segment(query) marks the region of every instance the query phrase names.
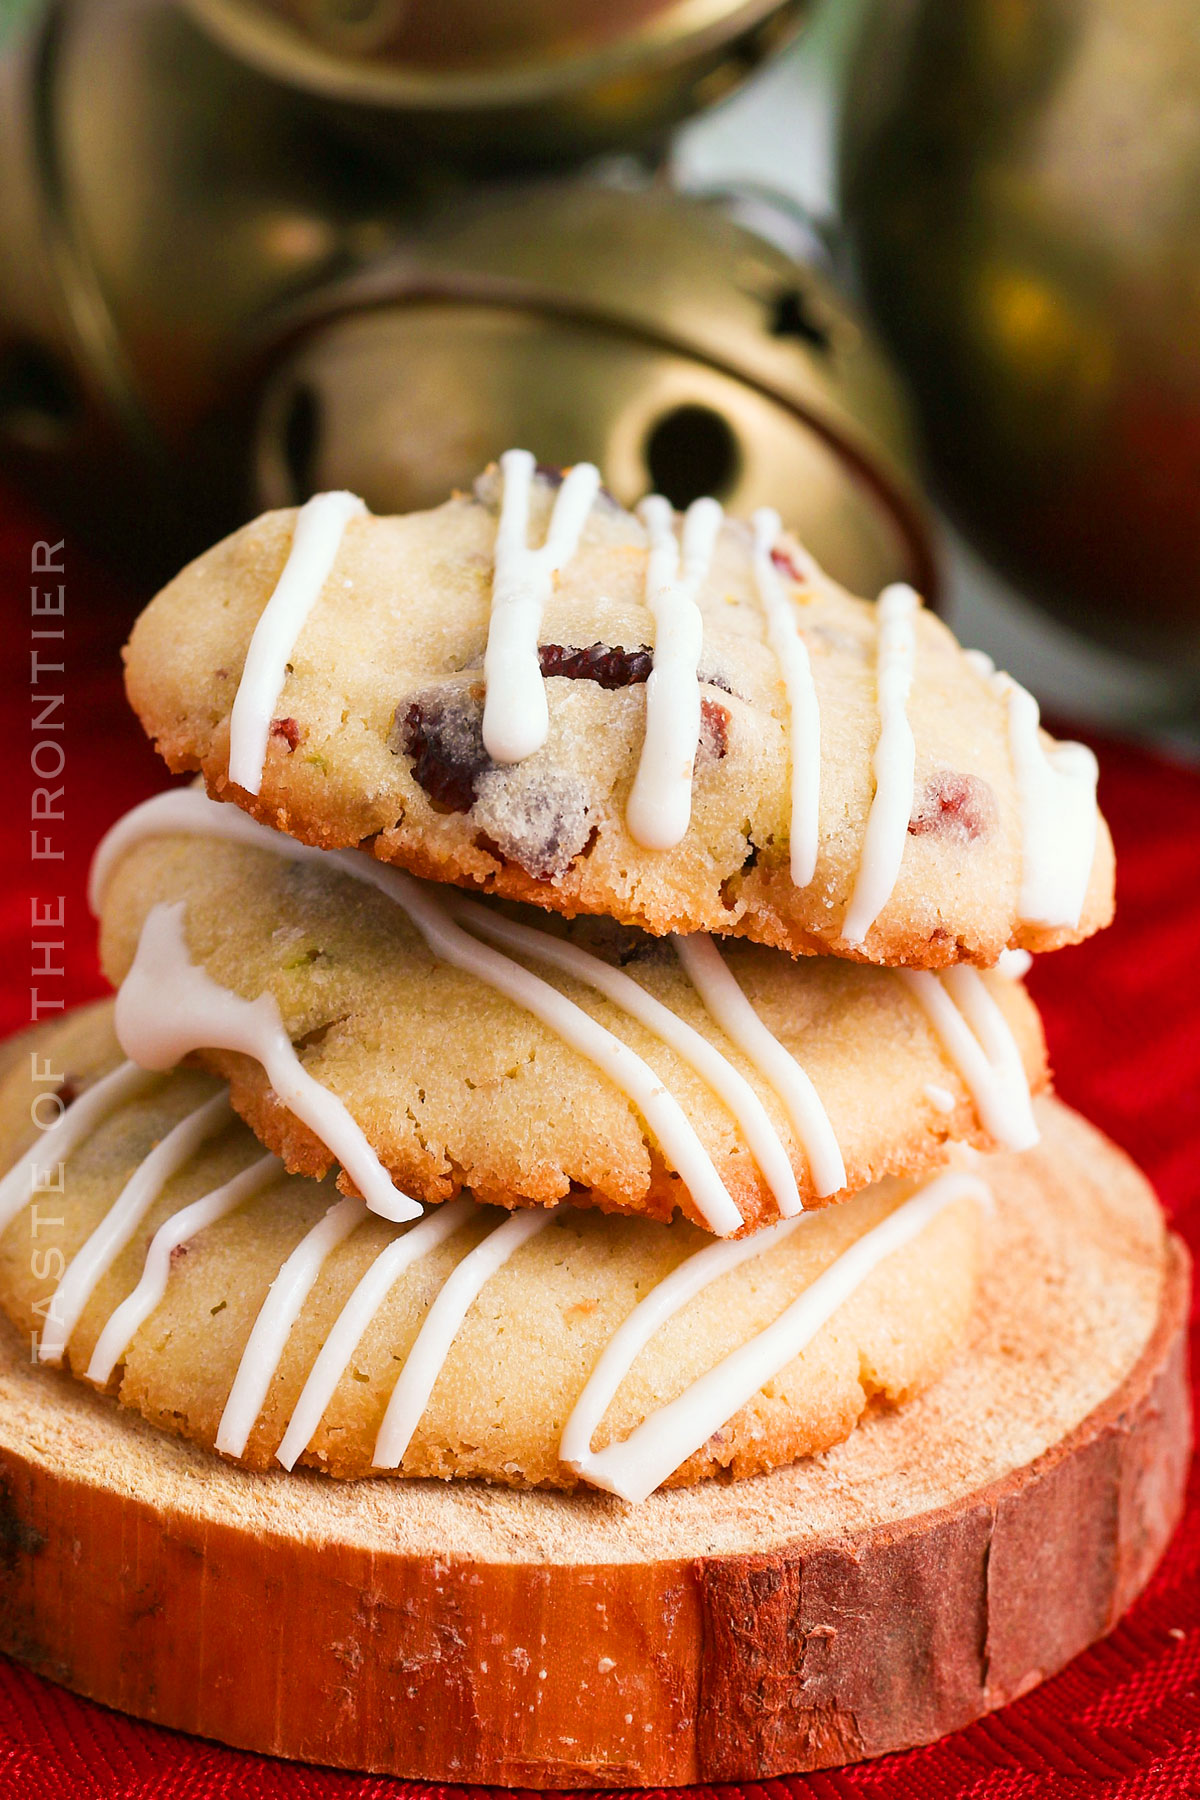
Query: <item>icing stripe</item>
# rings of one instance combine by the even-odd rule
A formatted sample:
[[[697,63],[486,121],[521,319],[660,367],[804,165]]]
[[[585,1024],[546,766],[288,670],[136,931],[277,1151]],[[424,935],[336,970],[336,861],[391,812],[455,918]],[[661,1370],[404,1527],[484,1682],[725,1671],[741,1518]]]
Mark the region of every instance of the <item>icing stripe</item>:
[[[540,1210],[517,1213],[498,1226],[456,1266],[430,1307],[393,1390],[377,1438],[373,1456],[374,1467],[387,1469],[399,1467],[465,1316],[487,1281],[520,1247],[552,1223],[553,1212]]]
[[[787,1221],[733,1244],[707,1246],[671,1273],[632,1312],[609,1341],[567,1423],[560,1445],[561,1460],[590,1482],[631,1502],[642,1501],[805,1349],[821,1327],[885,1259],[918,1236],[945,1206],[968,1195],[982,1199],[987,1190],[972,1176],[953,1172],[938,1176],[845,1250],[775,1321],[689,1386],[684,1393],[646,1418],[625,1440],[593,1452],[590,1441],[637,1356],[657,1329],[699,1291],[744,1260],[777,1244],[803,1221]]]
[[[57,1286],[39,1345],[39,1360],[55,1364],[61,1362],[66,1346],[93,1291],[128,1243],[168,1182],[181,1171],[203,1142],[225,1129],[233,1120],[226,1092],[221,1092],[185,1117],[156,1144],[126,1183],[114,1203],[67,1266]]]
[[[579,463],[568,472],[556,496],[545,541],[539,549],[530,549],[527,540],[535,459],[524,450],[508,450],[500,459],[504,488],[496,540],[491,610],[484,666],[486,690],[482,727],[483,743],[493,762],[515,764],[542,747],[548,734],[549,720],[545,687],[538,660],[538,631],[554,577],[572,558],[601,483],[594,465]]]
[[[215,1438],[215,1449],[231,1456],[241,1456],[263,1406],[290,1334],[327,1258],[366,1218],[366,1207],[360,1198],[344,1198],[334,1203],[292,1250],[271,1285],[247,1341]]]
[[[936,975],[927,971],[904,969],[893,971],[919,1004],[970,1093],[983,1127],[1001,1144],[1012,1151],[1030,1148],[1040,1140],[1021,1054],[1004,1016],[975,969],[962,965]]]
[[[516,952],[545,963],[593,988],[644,1026],[689,1064],[736,1119],[766,1182],[785,1217],[800,1210],[802,1204],[788,1153],[754,1089],[728,1060],[698,1032],[625,973],[564,940],[491,913],[474,902],[451,902],[455,915],[466,923],[470,930]]]
[[[170,831],[202,833],[249,844],[290,860],[331,869],[373,886],[400,905],[434,956],[477,977],[538,1019],[609,1077],[638,1109],[666,1158],[682,1178],[710,1229],[721,1235],[737,1230],[743,1220],[693,1127],[658,1077],[636,1053],[548,983],[476,939],[451,919],[433,888],[358,851],[321,851],[256,823],[234,807],[213,802],[195,788],[156,797],[135,810],[117,827],[124,851],[139,837]],[[150,983],[145,985],[146,1025],[173,1047],[160,1049],[166,1060],[181,1054],[168,1022],[154,1015]],[[387,1214],[326,1134],[306,1118],[383,1216],[407,1217],[413,1214]],[[94,868],[93,890],[100,896],[112,864],[106,843],[101,845]],[[262,1021],[226,1011],[220,1023],[227,1031],[242,1020],[258,1039],[266,1034]],[[295,1078],[283,1064],[279,1080],[266,1063],[275,1090],[286,1100],[280,1081]],[[280,1026],[278,1056],[290,1055],[296,1070],[300,1067]],[[238,1003],[245,1010],[275,1003],[266,994],[256,1001]],[[122,998],[118,995],[118,1032]],[[203,1040],[193,1035],[192,1048]]]
[[[1049,749],[1043,746],[1039,728],[1039,707],[1032,694],[1007,677],[1010,741],[1023,815],[1023,870],[1017,910],[1023,922],[1050,927],[1078,927],[1085,904],[1095,852],[1099,821],[1096,797],[1098,766],[1093,752],[1082,744],[1064,741]]]
[[[714,1021],[741,1050],[779,1098],[809,1162],[816,1193],[823,1197],[839,1191],[847,1184],[843,1157],[825,1108],[806,1072],[765,1025],[728,967],[716,943],[705,933],[674,938],[673,942],[684,969]],[[780,1201],[780,1212],[786,1217],[796,1208],[785,1208]]]
[[[174,1066],[187,1053],[202,1048],[240,1052],[259,1062],[279,1099],[319,1138],[364,1195],[371,1210],[395,1222],[420,1216],[420,1205],[396,1187],[344,1103],[305,1071],[285,1031],[275,998],[266,991],[250,1002],[220,985],[191,960],[184,931],[185,903],[156,904],[143,922],[136,957],[118,992],[114,1020],[118,1039],[128,1055],[144,1068],[163,1070]],[[206,802],[219,812],[236,810]],[[171,1005],[164,1006],[163,995],[170,993]]]
[[[40,1190],[39,1181],[48,1179],[52,1171],[112,1113],[154,1086],[158,1077],[127,1060],[80,1093],[41,1134],[0,1181],[0,1234]]]
[[[1043,745],[1038,704],[1033,695],[1007,674],[997,671],[991,658],[979,650],[965,650],[966,661],[1008,703],[1010,747],[1021,815],[1022,875],[1017,905],[1020,922],[1047,927],[1078,927],[1086,900],[1099,830],[1099,815],[1096,796],[1098,766],[1094,754],[1084,745],[1069,741]]]
[[[682,1108],[657,1075],[633,1050],[544,980],[481,942],[453,922],[431,891],[399,871],[379,869],[385,880],[363,870],[363,878],[394,894],[435,955],[475,976],[520,1005],[606,1074],[635,1105],[658,1142],[664,1156],[680,1176],[709,1227],[720,1236],[736,1231],[743,1218]],[[334,853],[334,862],[350,874],[356,873],[347,853]]]
[[[479,1213],[477,1204],[464,1195],[437,1208],[379,1252],[346,1301],[308,1375],[275,1457],[289,1472],[309,1444],[354,1353],[388,1293],[405,1270],[432,1251]]]
[[[859,947],[891,895],[900,871],[912,811],[915,768],[915,744],[906,709],[914,672],[916,646],[914,620],[920,603],[912,588],[896,583],[884,590],[877,604],[877,699],[880,729],[872,763],[876,786],[868,814],[860,866],[842,930],[846,943]]]
[[[349,520],[366,512],[363,500],[341,491],[318,494],[298,510],[292,544],[282,572],[252,635],[230,718],[229,779],[253,796],[259,794],[274,708],[284,686],[287,665],[304,624],[331,571]]]
[[[257,822],[235,805],[210,801],[199,783],[193,786],[171,789],[153,796],[135,806],[115,822],[105,834],[94,852],[88,875],[88,904],[93,915],[99,917],[114,869],[138,844],[160,835],[206,835],[260,849],[271,847],[280,835]],[[297,852],[289,860],[304,861],[323,859],[325,854],[291,840]],[[277,849],[275,854],[286,855],[286,849]]]
[[[720,505],[712,499],[699,499],[688,508],[682,527],[682,546],[676,541],[673,508],[660,496],[649,496],[638,509],[650,537],[645,594],[656,624],[653,663],[646,685],[646,718],[643,744],[626,811],[626,821],[633,840],[647,849],[668,850],[683,839],[690,823],[694,764],[701,728],[701,702],[698,668],[703,645],[703,619],[695,597],[708,571],[723,515]]]
[[[126,1351],[135,1334],[160,1304],[166,1291],[173,1252],[211,1224],[217,1222],[284,1174],[284,1166],[273,1154],[261,1157],[226,1183],[183,1208],[160,1226],[150,1245],[138,1284],[109,1318],[97,1342],[85,1378],[102,1386],[106,1385],[116,1365]]]
[[[778,513],[764,508],[755,513],[753,565],[757,590],[766,615],[768,644],[776,656],[783,682],[789,715],[790,759],[790,869],[794,885],[806,888],[813,879],[817,861],[821,751],[819,707],[807,649],[797,627],[794,604],[770,558],[781,528]]]

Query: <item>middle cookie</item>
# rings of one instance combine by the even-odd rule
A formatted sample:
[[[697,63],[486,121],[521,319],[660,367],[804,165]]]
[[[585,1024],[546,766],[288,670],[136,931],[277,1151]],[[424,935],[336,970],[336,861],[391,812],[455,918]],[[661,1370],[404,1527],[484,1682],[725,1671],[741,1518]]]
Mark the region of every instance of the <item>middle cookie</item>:
[[[372,1169],[421,1202],[442,1202],[468,1186],[479,1199],[509,1207],[573,1201],[665,1220],[677,1210],[710,1230],[729,1235],[856,1191],[889,1174],[914,1175],[942,1160],[948,1140],[1023,1149],[1036,1139],[1028,1092],[1047,1078],[1037,1011],[1019,983],[1001,971],[894,971],[697,937],[656,939],[597,918],[566,922],[520,907],[483,904],[386,868],[364,853],[315,851],[191,790],[161,796],[122,820],[101,851],[95,877],[105,972],[126,985],[117,1013],[127,1054],[162,1067],[187,1051],[230,1080],[233,1105],[291,1171],[319,1177],[340,1160],[343,1186],[372,1198]],[[330,1099],[346,1123],[332,1133],[321,1128]],[[362,1141],[358,1160],[342,1151],[347,1132]]]

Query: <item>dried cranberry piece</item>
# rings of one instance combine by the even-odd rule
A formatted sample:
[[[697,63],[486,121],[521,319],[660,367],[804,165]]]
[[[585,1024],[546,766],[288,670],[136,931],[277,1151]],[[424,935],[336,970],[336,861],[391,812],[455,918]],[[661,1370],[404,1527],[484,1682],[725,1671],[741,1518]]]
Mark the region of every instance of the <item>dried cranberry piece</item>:
[[[424,697],[409,703],[402,721],[397,717],[396,723],[403,750],[412,759],[414,777],[435,804],[453,812],[468,812],[474,802],[480,777],[493,765],[482,743],[481,710],[435,697]]]
[[[272,737],[280,738],[286,742],[289,753],[294,752],[301,738],[301,729],[296,720],[291,717],[274,720],[270,728]]]
[[[920,801],[909,821],[908,832],[913,835],[933,834],[965,842],[974,842],[986,837],[995,826],[997,811],[994,793],[989,784],[980,778],[948,770],[936,771],[928,780]]]
[[[477,688],[422,693],[397,711],[394,729],[396,746],[412,759],[414,777],[436,805],[447,811],[469,813],[479,828],[476,839],[479,846],[499,859],[517,864],[537,880],[560,877],[574,858],[586,851],[591,835],[586,784],[570,772],[523,764],[508,767],[495,764],[486,753],[482,737],[482,705]]]
[[[803,585],[807,583],[808,577],[805,571],[796,565],[789,553],[784,549],[778,546],[773,548],[770,553],[771,562],[782,573],[795,583]]]
[[[653,653],[647,645],[632,650],[595,643],[585,649],[552,644],[539,646],[539,666],[544,677],[559,676],[569,679],[588,679],[610,692],[648,680],[653,664]]]
[[[700,750],[717,760],[723,759],[728,752],[730,716],[725,707],[707,698],[701,698],[701,721]]]

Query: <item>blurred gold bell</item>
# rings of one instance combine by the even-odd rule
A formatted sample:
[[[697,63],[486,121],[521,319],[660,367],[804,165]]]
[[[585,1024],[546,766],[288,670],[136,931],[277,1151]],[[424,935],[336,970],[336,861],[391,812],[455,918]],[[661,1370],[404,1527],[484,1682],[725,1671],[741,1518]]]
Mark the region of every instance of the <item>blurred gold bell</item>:
[[[645,144],[685,115],[724,97],[796,31],[812,0],[486,0],[226,0],[186,0],[194,16],[234,53],[276,79],[340,106],[344,121],[384,146],[411,148],[415,143],[489,167],[505,162],[557,161]]]
[[[932,472],[946,504],[989,558],[1069,624],[1128,651],[1195,669],[1200,659],[1200,20],[1193,0],[921,0],[875,0],[860,49],[845,110],[843,197],[869,305],[915,390]]]
[[[351,486],[382,512],[436,503],[511,443],[525,444],[548,462],[596,461],[623,502],[657,486],[679,504],[712,491],[734,509],[774,504],[834,572],[864,592],[900,577],[933,588],[926,524],[910,478],[904,416],[889,369],[841,299],[817,273],[718,206],[645,180],[620,186],[587,179],[465,183],[427,157],[406,171],[329,134],[310,100],[225,53],[168,0],[64,0],[4,72],[8,96],[0,117],[0,459],[36,487],[62,517],[153,578],[263,506],[288,504],[321,487]]]

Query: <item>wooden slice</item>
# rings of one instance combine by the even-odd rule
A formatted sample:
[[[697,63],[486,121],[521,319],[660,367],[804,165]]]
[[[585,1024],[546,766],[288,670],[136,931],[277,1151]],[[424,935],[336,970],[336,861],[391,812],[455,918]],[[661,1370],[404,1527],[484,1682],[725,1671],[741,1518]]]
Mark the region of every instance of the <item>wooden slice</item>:
[[[317,1476],[254,1476],[228,1466],[28,1362],[28,1348],[6,1338],[0,1385],[0,1645],[63,1684],[129,1712],[259,1751],[430,1780],[563,1788],[741,1780],[828,1766],[931,1740],[1024,1692],[1110,1628],[1148,1578],[1180,1513],[1190,1435],[1184,1356],[1189,1264],[1140,1174],[1096,1132],[1057,1102],[1044,1102],[1042,1148],[990,1165],[998,1206],[987,1284],[972,1342],[939,1386],[901,1410],[873,1416],[839,1449],[761,1480],[670,1491],[635,1509],[610,1499],[383,1480],[340,1485]]]

